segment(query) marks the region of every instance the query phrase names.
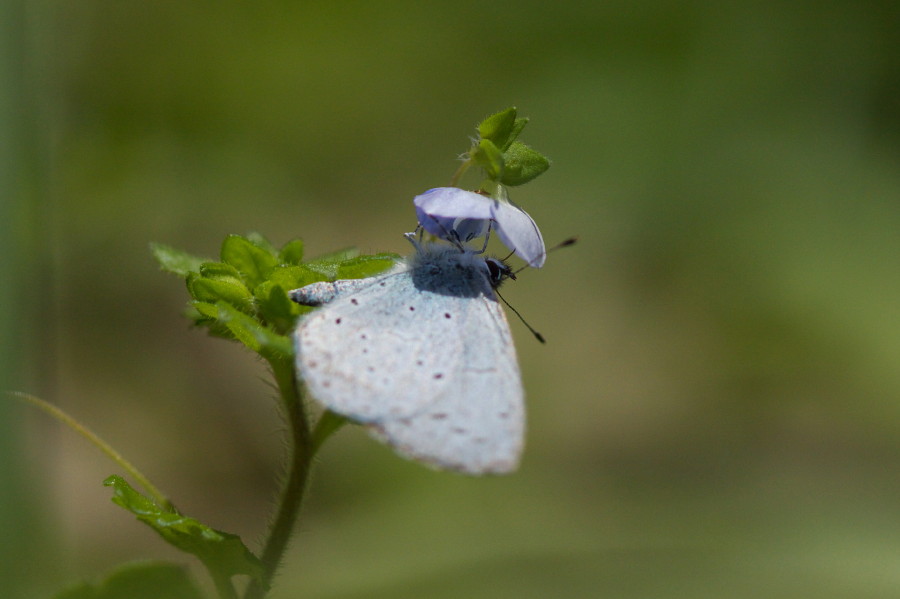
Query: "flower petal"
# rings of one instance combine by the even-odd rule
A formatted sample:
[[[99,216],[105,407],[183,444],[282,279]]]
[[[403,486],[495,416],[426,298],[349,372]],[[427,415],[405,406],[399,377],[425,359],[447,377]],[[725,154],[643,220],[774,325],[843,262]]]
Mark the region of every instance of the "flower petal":
[[[525,211],[511,203],[491,198],[487,196],[453,187],[433,188],[414,198],[417,218],[422,227],[428,232],[443,239],[467,241],[486,234],[491,220],[495,221],[493,227],[504,244],[532,267],[539,268],[545,263],[546,252],[541,233],[533,220]]]
[[[451,232],[455,232],[460,240],[467,241],[486,234],[493,211],[492,206],[493,201],[488,197],[475,193],[452,187],[445,187],[432,189],[414,198],[417,218],[419,222],[426,231],[443,239],[448,239]]]
[[[546,257],[546,251],[542,236],[535,222],[525,211],[511,203],[496,202],[494,214],[495,228],[502,242],[518,256],[527,262],[530,267],[539,268],[544,264]]]

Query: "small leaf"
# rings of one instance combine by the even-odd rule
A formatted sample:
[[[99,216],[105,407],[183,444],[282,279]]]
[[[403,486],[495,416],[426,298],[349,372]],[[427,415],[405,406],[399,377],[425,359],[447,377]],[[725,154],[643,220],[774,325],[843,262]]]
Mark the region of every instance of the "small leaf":
[[[197,326],[203,327],[207,328],[210,335],[227,339],[236,340],[232,332],[222,323],[218,319],[218,305],[212,303],[206,302],[193,301],[189,305],[186,315]]]
[[[263,285],[271,283],[277,284],[286,290],[292,290],[323,279],[322,275],[304,265],[305,266],[281,266],[274,269],[269,278]]]
[[[302,264],[303,250],[304,246],[302,240],[296,239],[285,244],[279,252],[278,257],[279,264],[298,265]]]
[[[487,139],[482,139],[478,143],[470,152],[470,158],[477,164],[483,168],[489,179],[498,180],[502,177],[504,170],[504,159],[503,155],[494,143]]]
[[[217,304],[218,310],[218,322],[224,325],[233,334],[236,339],[252,350],[264,356],[280,355],[293,356],[293,348],[289,338],[279,334],[260,323],[252,317],[237,310],[230,305],[221,302]]]
[[[55,599],[203,599],[203,595],[190,578],[187,568],[177,564],[153,561],[126,564],[117,568],[104,580],[96,584],[82,583],[69,588],[55,595]]]
[[[325,280],[334,280],[337,274],[338,265],[343,262],[351,258],[358,256],[359,252],[356,248],[348,248],[323,255],[312,261],[306,263],[305,266],[311,270],[322,275]]]
[[[201,263],[199,271],[202,276],[211,278],[224,277],[229,277],[240,280],[241,276],[237,269],[229,264],[222,262],[206,262],[202,264]]]
[[[112,501],[132,513],[140,520],[155,530],[167,542],[180,550],[194,555],[203,562],[210,571],[225,577],[243,574],[259,579],[263,571],[262,565],[258,558],[252,554],[236,535],[212,529],[193,518],[187,517],[172,511],[164,510],[148,498],[137,492],[121,476],[113,475],[104,480],[104,486],[112,487],[114,491]]]
[[[207,260],[201,258],[163,244],[155,243],[151,243],[150,248],[153,255],[163,270],[180,276],[185,277],[191,272],[195,272],[199,271],[200,265]]]
[[[272,281],[267,281],[255,290],[258,310],[261,316],[269,326],[279,333],[285,335],[290,334],[301,311],[300,306],[296,303],[290,300],[284,287]]]
[[[492,115],[483,120],[477,127],[480,139],[485,139],[490,140],[498,149],[508,145],[507,141],[513,131],[516,121],[517,107],[511,107]]]
[[[253,302],[253,297],[250,291],[240,279],[234,277],[226,276],[215,278],[209,278],[191,272],[187,278],[187,284],[189,292],[194,299],[203,302],[215,303],[221,301],[226,302],[245,312],[252,312]]]
[[[218,318],[218,309],[215,303],[197,301],[193,301],[190,305],[197,312],[199,316],[212,319]]]
[[[523,143],[517,141],[512,144],[505,154],[505,170],[500,180],[504,185],[515,186],[523,184],[535,178],[547,170],[550,165],[549,160],[537,151]]]
[[[266,251],[273,256],[276,256],[278,252],[270,241],[265,236],[258,232],[252,231],[245,236],[247,240]]]
[[[258,285],[268,277],[276,263],[276,256],[266,248],[265,249],[245,238],[237,235],[229,235],[222,244],[221,255],[222,261],[236,268],[241,274],[247,286],[252,288]]]
[[[397,254],[389,253],[383,253],[379,254],[361,256],[342,262],[338,267],[336,275],[336,279],[357,279],[370,277],[381,273],[396,265],[400,258]]]
[[[501,148],[502,152],[506,152],[530,120],[527,118],[517,118],[514,124],[511,132],[505,144]]]

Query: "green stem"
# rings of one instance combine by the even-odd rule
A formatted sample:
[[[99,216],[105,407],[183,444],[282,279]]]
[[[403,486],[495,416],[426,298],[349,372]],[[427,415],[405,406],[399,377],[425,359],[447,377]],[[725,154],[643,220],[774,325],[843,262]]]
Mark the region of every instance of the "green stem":
[[[271,524],[261,555],[263,567],[263,575],[249,585],[245,594],[245,599],[261,599],[265,597],[286,550],[301,507],[310,472],[313,453],[313,444],[307,415],[295,377],[291,363],[282,359],[269,359],[280,392],[286,420],[291,433],[291,456],[288,473],[281,495],[275,517]]]
[[[212,576],[217,592],[220,599],[238,599],[238,595],[230,577],[219,573],[218,569],[207,565],[207,569]]]
[[[472,164],[472,159],[467,157],[458,168],[452,177],[450,183],[450,187],[456,187],[459,181]]]
[[[168,511],[177,512],[170,500],[133,465],[111,446],[85,426],[59,408],[42,399],[27,393],[11,391],[9,394],[36,407],[60,422],[66,425],[89,441],[114,461],[147,491],[161,508]]]

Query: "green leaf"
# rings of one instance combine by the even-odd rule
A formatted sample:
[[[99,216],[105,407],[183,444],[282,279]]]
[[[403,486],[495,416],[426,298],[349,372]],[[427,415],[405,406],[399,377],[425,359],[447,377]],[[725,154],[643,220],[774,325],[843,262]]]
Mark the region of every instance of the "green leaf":
[[[241,274],[248,288],[254,288],[267,278],[276,264],[276,259],[274,252],[238,235],[229,235],[222,244],[221,257],[222,261],[236,268]]]
[[[333,280],[337,275],[337,269],[341,263],[351,258],[358,256],[359,252],[356,248],[347,248],[338,251],[323,255],[305,264],[307,268],[323,276],[324,280]]]
[[[193,582],[186,567],[176,564],[154,561],[128,563],[117,568],[104,580],[96,584],[80,583],[56,595],[54,599],[203,599],[203,595]]]
[[[223,276],[215,278],[205,277],[195,273],[190,273],[187,278],[187,284],[189,292],[194,299],[203,302],[215,303],[221,301],[226,302],[245,312],[250,312],[253,308],[253,297],[250,291],[241,279],[229,276]]]
[[[281,266],[274,269],[268,280],[262,285],[273,284],[277,284],[287,291],[301,287],[311,283],[323,280],[323,276],[319,273],[311,269],[305,266]]]
[[[280,334],[288,334],[293,330],[297,318],[302,311],[301,307],[289,299],[287,292],[324,279],[322,275],[302,266],[279,266],[274,269],[269,279],[254,289],[257,309],[264,321]]]
[[[343,262],[337,268],[336,279],[354,279],[367,278],[381,273],[396,265],[401,258],[399,255],[391,253],[379,253],[381,254],[359,256]]]
[[[514,124],[511,132],[505,144],[501,148],[502,151],[506,152],[530,120],[527,118],[517,118]]]
[[[259,313],[268,325],[280,334],[287,335],[291,333],[302,308],[296,303],[290,300],[284,287],[272,281],[267,281],[255,290]]]
[[[209,334],[218,337],[233,340],[237,340],[232,332],[222,323],[218,319],[218,305],[213,303],[206,302],[193,301],[189,305],[186,315],[195,325],[207,328]]]
[[[535,178],[547,170],[550,165],[549,160],[537,151],[523,143],[517,141],[512,144],[504,155],[505,159],[505,169],[500,180],[504,185],[515,186],[523,184]]]
[[[279,252],[278,257],[279,264],[298,265],[302,264],[303,250],[304,246],[302,240],[296,239],[285,244]]]
[[[276,332],[261,324],[254,318],[239,311],[230,305],[221,302],[217,304],[218,310],[218,322],[224,325],[236,339],[252,350],[264,356],[282,355],[287,356],[293,355],[293,348],[289,338]]]
[[[185,277],[191,272],[195,272],[199,271],[200,265],[207,260],[201,258],[163,244],[155,243],[151,243],[150,248],[153,255],[163,270],[180,276]]]
[[[221,262],[206,262],[202,264],[201,263],[199,271],[202,276],[211,278],[224,277],[234,278],[239,280],[241,276],[238,270],[229,264]]]
[[[196,312],[198,314],[192,315],[193,319],[198,317],[205,318],[214,319],[218,318],[218,308],[215,303],[197,301],[193,301],[190,305]]]
[[[114,488],[112,501],[132,513],[140,520],[155,530],[167,542],[180,550],[196,556],[211,571],[224,578],[242,574],[259,579],[263,572],[263,566],[257,557],[251,553],[236,535],[212,529],[193,518],[162,509],[150,499],[137,492],[121,476],[113,475],[104,480],[104,485]]]
[[[473,161],[484,169],[488,177],[493,180],[498,180],[502,177],[504,170],[504,159],[503,155],[494,143],[487,139],[482,139],[478,143],[470,152],[470,157]]]
[[[480,139],[490,140],[497,148],[503,148],[508,145],[507,141],[515,128],[517,111],[516,107],[511,107],[492,115],[483,120],[477,127],[478,132]]]
[[[273,256],[276,256],[278,252],[271,242],[263,235],[258,232],[252,231],[245,236],[247,240],[266,251]]]

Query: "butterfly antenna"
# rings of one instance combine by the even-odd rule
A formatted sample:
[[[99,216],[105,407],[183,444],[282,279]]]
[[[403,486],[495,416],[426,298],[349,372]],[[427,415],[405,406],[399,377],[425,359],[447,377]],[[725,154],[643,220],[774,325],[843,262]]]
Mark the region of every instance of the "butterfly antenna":
[[[545,251],[545,255],[551,252],[562,248],[571,246],[575,244],[578,240],[577,235],[566,239]],[[517,274],[523,270],[531,266],[528,264],[520,268],[511,274]],[[507,259],[510,257],[508,255]],[[510,278],[515,278],[511,276]]]
[[[515,308],[505,300],[499,292],[495,289],[496,294],[510,310],[512,310],[515,314],[520,320],[528,329],[535,337],[538,341],[544,344],[546,343],[545,338],[529,324]]]

